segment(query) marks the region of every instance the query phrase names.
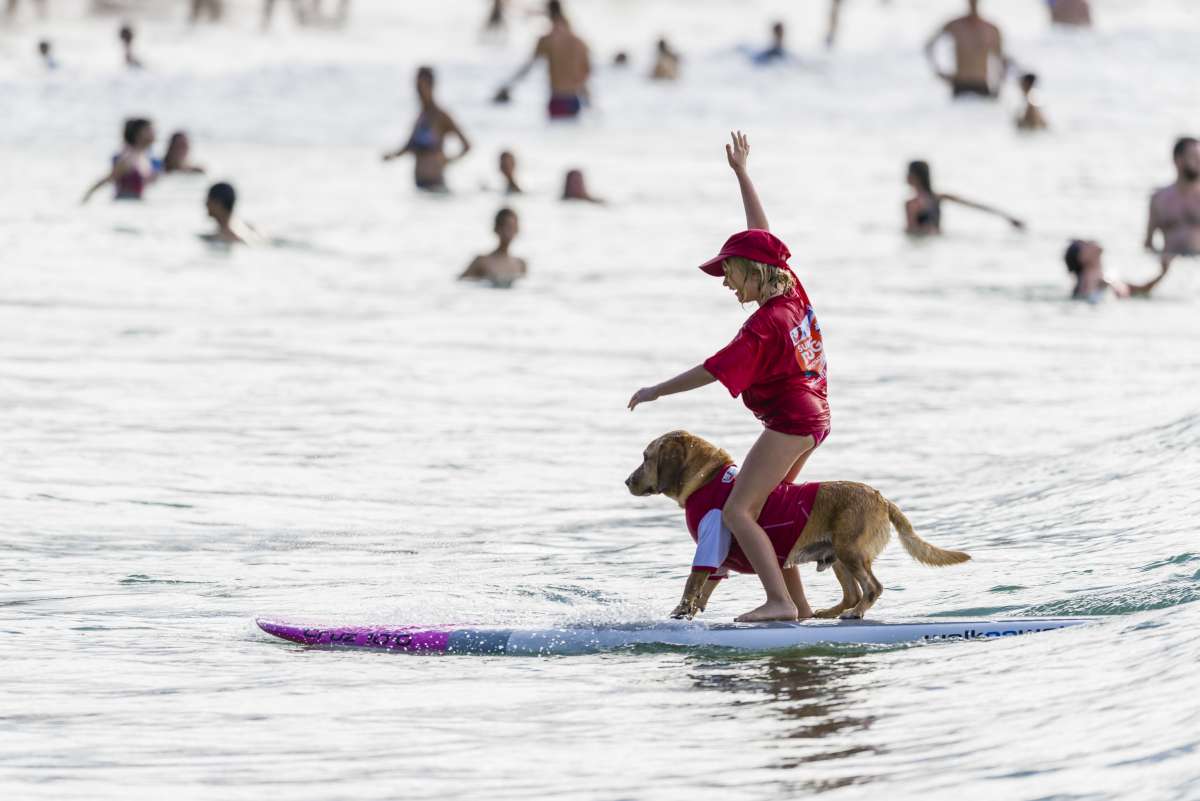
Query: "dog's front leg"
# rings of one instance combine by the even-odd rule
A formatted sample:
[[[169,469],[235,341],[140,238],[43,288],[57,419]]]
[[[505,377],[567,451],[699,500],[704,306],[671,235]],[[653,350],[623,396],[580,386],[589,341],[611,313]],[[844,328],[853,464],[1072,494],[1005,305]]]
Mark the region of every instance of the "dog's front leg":
[[[699,599],[699,608],[701,612],[706,610],[709,599],[716,588],[721,582],[712,578],[711,573],[709,579],[705,581]]]
[[[681,601],[670,616],[676,619],[685,618],[691,620],[703,607],[702,596],[706,601],[707,595],[704,591],[710,572],[703,570],[692,570],[685,587]]]

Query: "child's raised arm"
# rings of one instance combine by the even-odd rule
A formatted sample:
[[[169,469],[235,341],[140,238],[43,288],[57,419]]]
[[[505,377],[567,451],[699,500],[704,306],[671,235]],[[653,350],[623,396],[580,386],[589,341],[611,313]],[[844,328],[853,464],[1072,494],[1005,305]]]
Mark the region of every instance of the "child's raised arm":
[[[725,147],[728,161],[738,180],[746,216],[747,229],[770,230],[766,215],[753,184],[748,174],[747,163],[750,148],[745,134],[738,131],[731,133],[732,144]]]

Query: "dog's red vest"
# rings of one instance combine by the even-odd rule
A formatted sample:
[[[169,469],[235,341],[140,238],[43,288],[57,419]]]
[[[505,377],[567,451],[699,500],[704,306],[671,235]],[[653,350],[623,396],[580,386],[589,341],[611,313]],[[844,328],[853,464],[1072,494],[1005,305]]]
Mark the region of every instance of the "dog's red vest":
[[[804,528],[811,513],[817,492],[820,486],[818,482],[799,484],[781,482],[770,494],[757,520],[771,541],[779,563],[783,565]],[[685,505],[686,524],[693,540],[699,543],[701,520],[714,509],[722,509],[735,484],[737,467],[730,465],[711,481],[691,494]],[[755,572],[735,538],[723,563],[718,569],[730,569],[743,573]]]

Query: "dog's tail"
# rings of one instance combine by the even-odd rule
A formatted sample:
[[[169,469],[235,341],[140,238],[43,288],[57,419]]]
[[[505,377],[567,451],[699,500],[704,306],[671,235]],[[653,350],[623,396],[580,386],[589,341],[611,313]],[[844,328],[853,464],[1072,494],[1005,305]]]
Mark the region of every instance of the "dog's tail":
[[[971,557],[964,552],[946,550],[928,543],[915,533],[909,521],[898,507],[890,501],[884,499],[887,505],[889,519],[897,531],[902,545],[909,555],[917,561],[928,566],[946,566],[968,561]]]

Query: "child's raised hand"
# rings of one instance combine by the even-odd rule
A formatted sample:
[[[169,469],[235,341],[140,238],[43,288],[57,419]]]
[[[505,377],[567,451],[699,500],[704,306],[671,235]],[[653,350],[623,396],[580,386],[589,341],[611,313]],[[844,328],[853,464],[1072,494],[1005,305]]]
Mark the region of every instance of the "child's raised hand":
[[[659,397],[658,390],[654,387],[644,387],[635,392],[628,404],[628,409],[632,411],[635,407],[641,403],[654,401]]]
[[[725,146],[728,162],[731,168],[737,173],[745,172],[750,149],[746,135],[741,132],[731,132],[732,143]]]

